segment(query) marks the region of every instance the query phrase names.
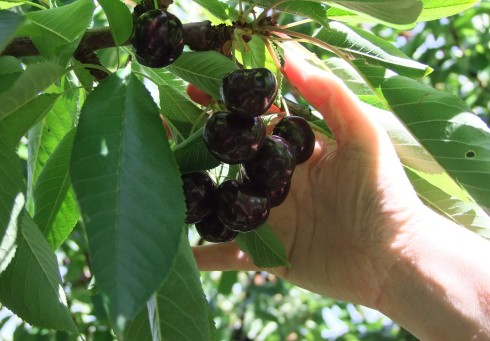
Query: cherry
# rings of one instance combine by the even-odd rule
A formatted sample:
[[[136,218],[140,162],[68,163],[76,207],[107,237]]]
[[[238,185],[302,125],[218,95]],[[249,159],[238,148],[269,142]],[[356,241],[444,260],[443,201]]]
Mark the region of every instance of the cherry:
[[[265,126],[261,117],[242,118],[227,112],[217,112],[209,117],[204,127],[203,135],[204,141],[208,149],[216,158],[222,162],[230,164],[236,164],[245,162],[253,158],[258,152],[262,146],[265,140]]]
[[[164,10],[155,9],[142,14],[138,19],[135,25],[134,37],[132,43],[136,53],[136,58],[139,63],[146,66],[154,68],[164,67],[174,62],[181,54],[184,48],[183,37],[183,26],[180,20],[174,15]]]
[[[310,126],[306,120],[298,116],[286,116],[274,127],[273,134],[281,137],[287,140],[292,146],[295,152],[296,164],[300,164],[308,160],[313,153],[315,144],[315,136]]]
[[[258,68],[254,69],[242,69],[232,72],[224,77],[221,88],[221,93],[223,101],[230,112],[243,117],[254,117],[264,114],[271,106],[277,94],[278,89],[277,80],[274,74],[269,70],[265,68]]]
[[[253,186],[233,180],[227,180],[218,187],[218,201],[216,211],[219,218],[228,229],[240,232],[247,232],[255,230],[263,224],[268,218],[270,210],[270,204],[267,194],[263,191]]]
[[[277,189],[273,190],[266,190],[266,192],[268,196],[271,208],[276,207],[282,204],[285,200],[286,199],[290,189],[291,184],[290,180],[286,185]],[[248,177],[243,171],[240,171],[238,176],[239,180],[240,181],[245,183],[251,186],[255,186],[255,185]]]
[[[271,207],[271,208],[276,207],[282,204],[288,196],[291,184],[291,180],[283,187],[281,187],[275,190],[272,190],[268,191],[269,199]]]
[[[199,222],[207,216],[214,210],[216,199],[216,185],[206,172],[197,172],[193,173],[185,174],[182,176],[183,186],[187,210],[185,222],[188,224],[193,224]]]
[[[285,186],[290,182],[295,166],[296,162],[293,148],[289,142],[278,136],[272,135],[267,137],[265,142],[262,148],[255,158],[244,164],[245,172],[249,179],[258,186],[267,190],[277,190]]]
[[[199,234],[204,240],[215,243],[229,242],[236,238],[238,232],[229,229],[225,227],[218,217],[215,211],[214,211],[201,221],[195,224],[196,229]]]

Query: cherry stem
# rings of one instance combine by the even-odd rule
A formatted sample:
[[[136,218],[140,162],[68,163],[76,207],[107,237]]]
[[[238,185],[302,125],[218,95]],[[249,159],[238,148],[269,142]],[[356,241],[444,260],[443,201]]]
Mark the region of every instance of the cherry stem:
[[[306,19],[298,21],[283,25],[279,26],[280,27],[278,28],[285,29],[297,26],[308,23],[312,22],[312,20],[310,19]]]

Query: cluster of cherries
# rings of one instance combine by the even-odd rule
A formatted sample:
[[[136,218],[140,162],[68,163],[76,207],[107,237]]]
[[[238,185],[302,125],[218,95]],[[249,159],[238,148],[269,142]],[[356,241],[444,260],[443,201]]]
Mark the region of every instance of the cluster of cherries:
[[[253,231],[265,223],[272,207],[279,206],[287,197],[291,183],[291,179],[296,165],[305,162],[312,155],[315,141],[314,133],[309,125],[303,118],[296,116],[285,116],[274,128],[272,135],[266,136],[266,127],[261,116],[271,107],[277,94],[277,79],[270,70],[263,68],[243,69],[232,72],[223,79],[221,90],[222,99],[228,111],[214,112],[208,119],[204,127],[203,134],[204,141],[209,151],[220,161],[227,164],[241,164],[241,170],[237,180],[226,180],[217,186],[207,173],[201,172],[186,174],[182,176],[187,208],[186,222],[195,225],[198,232],[204,240],[212,242],[227,242],[232,240],[241,232]]]
[[[238,164],[242,165],[238,180],[225,180],[218,187],[206,172],[186,174],[182,177],[187,208],[186,223],[195,225],[202,238],[211,242],[227,242],[233,240],[239,233],[252,231],[264,224],[268,217],[271,208],[280,205],[288,195],[295,166],[306,161],[312,155],[315,140],[313,132],[306,120],[296,116],[286,116],[276,125],[271,135],[267,136],[265,124],[261,116],[267,112],[273,103],[277,94],[278,86],[276,77],[270,70],[262,68],[248,70],[242,69],[228,74],[223,80],[221,90],[222,99],[228,111],[216,112],[210,116],[204,127],[203,137],[209,151],[221,162],[234,165]],[[168,66],[179,57],[183,50],[183,27],[179,19],[168,11],[158,10],[136,11],[137,19],[132,43],[139,63],[149,67],[156,68]]]

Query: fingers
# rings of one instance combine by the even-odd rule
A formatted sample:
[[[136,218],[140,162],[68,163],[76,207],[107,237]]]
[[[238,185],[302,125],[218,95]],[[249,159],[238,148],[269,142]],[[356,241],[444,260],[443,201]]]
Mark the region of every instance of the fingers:
[[[285,44],[285,63],[284,70],[290,82],[295,86],[305,99],[323,115],[325,121],[334,134],[339,144],[356,139],[367,141],[379,132],[377,125],[363,110],[359,101],[356,97],[339,78],[332,74],[313,66],[305,60],[305,55],[302,49],[292,44]]]
[[[260,269],[253,264],[252,260],[246,253],[242,252],[234,242],[231,243],[215,244],[193,247],[193,253],[200,271],[221,271],[236,270],[255,271]]]

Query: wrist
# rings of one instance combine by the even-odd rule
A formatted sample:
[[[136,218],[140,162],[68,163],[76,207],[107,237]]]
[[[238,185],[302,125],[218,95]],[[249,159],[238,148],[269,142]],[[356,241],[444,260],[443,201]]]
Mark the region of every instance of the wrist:
[[[490,329],[487,320],[490,308],[490,292],[488,288],[490,281],[490,273],[487,269],[484,259],[489,259],[490,253],[488,242],[462,227],[440,216],[426,208],[423,213],[414,218],[410,223],[405,234],[394,247],[395,261],[389,271],[376,302],[376,308],[399,323],[421,339],[433,339],[456,340],[489,337]]]

